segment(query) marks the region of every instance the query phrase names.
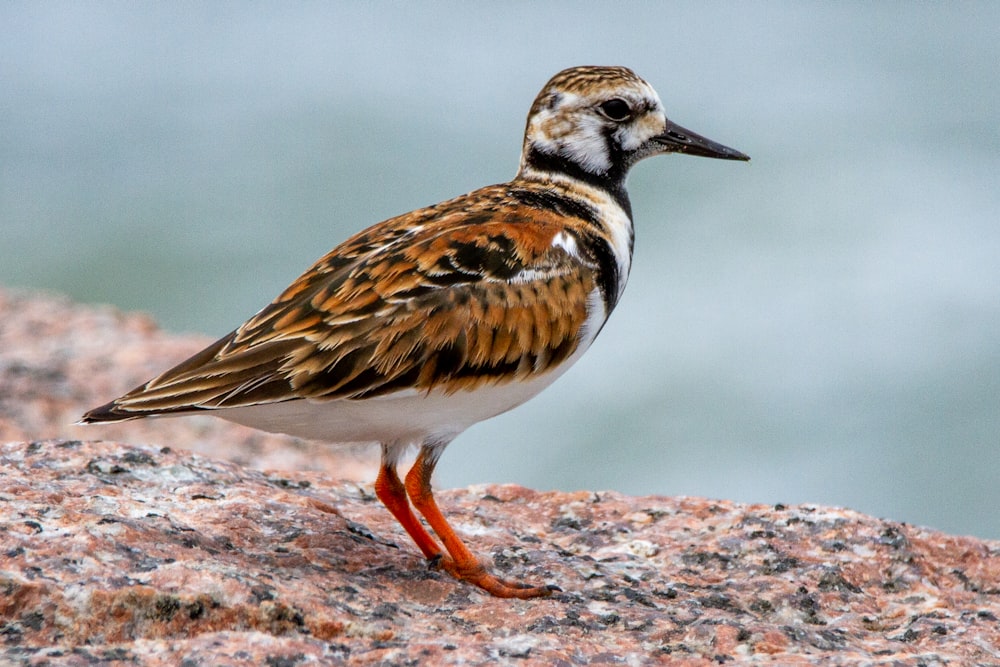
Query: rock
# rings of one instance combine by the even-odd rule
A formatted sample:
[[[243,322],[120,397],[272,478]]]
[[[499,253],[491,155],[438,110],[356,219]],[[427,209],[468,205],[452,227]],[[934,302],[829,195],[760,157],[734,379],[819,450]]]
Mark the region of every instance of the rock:
[[[344,481],[347,463],[307,443],[265,436],[220,421],[160,420],[121,428],[157,445],[84,441],[98,431],[65,426],[84,410],[145,379],[207,341],[166,336],[145,318],[0,291],[0,423],[6,436],[28,440],[0,445],[0,664],[282,665],[331,664],[796,664],[1000,664],[1000,543],[954,536],[828,507],[750,505],[694,498],[630,497],[610,492],[542,493],[515,486],[484,486],[438,492],[442,507],[471,547],[506,577],[556,584],[564,589],[549,600],[496,600],[428,566],[410,540],[373,495],[363,464],[355,469],[364,483]],[[265,438],[250,456],[240,450],[251,437]]]
[[[82,427],[73,425],[85,411],[115,398],[203,348],[212,340],[202,336],[179,336],[163,333],[147,315],[125,314],[112,308],[77,305],[62,296],[0,289],[0,442],[52,438],[83,439],[123,439],[133,442],[164,443],[257,468],[324,470],[342,479],[362,480],[374,477],[377,461],[374,451],[340,448],[257,431],[210,417],[148,419],[119,424]]]
[[[629,497],[610,492],[542,493],[515,486],[482,486],[439,493],[441,502],[459,531],[507,577],[558,584],[564,591],[547,600],[499,601],[428,567],[402,530],[374,498],[369,485],[339,482],[317,472],[265,473],[179,451],[118,443],[51,440],[0,447],[0,559],[0,635],[6,660],[28,664],[61,657],[79,662],[112,659],[147,665],[208,664],[242,660],[251,664],[366,663],[413,664],[593,664],[662,662],[707,665],[730,660],[796,664],[841,664],[918,659],[925,664],[1000,662],[1000,543],[951,536],[833,508],[760,506],[691,498]]]

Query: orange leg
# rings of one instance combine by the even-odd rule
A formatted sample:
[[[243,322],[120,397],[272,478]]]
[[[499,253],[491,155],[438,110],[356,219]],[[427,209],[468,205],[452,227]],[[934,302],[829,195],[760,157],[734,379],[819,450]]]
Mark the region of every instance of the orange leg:
[[[395,461],[389,460],[384,455],[379,474],[374,485],[376,495],[385,506],[404,528],[424,554],[426,558],[434,560],[439,558],[444,554],[441,547],[422,525],[412,511],[407,497],[405,488],[395,470]]]
[[[458,579],[474,584],[497,597],[525,599],[548,596],[559,588],[552,586],[533,586],[501,579],[488,572],[476,556],[471,553],[446,520],[434,499],[431,487],[431,477],[440,452],[439,448],[424,446],[421,450],[413,466],[406,476],[405,489],[414,506],[423,516],[445,546],[451,557],[440,559],[440,566]],[[415,534],[407,528],[411,535]]]

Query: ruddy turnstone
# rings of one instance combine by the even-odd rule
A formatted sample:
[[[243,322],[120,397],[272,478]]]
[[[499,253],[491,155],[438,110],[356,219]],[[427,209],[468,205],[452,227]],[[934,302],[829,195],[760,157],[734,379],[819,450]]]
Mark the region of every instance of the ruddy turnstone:
[[[354,235],[318,261],[277,298],[233,332],[182,363],[119,398],[86,413],[80,423],[114,422],[161,415],[209,414],[260,429],[333,442],[379,442],[382,463],[374,491],[428,559],[456,577],[501,597],[530,598],[549,595],[556,587],[503,580],[488,571],[451,528],[432,495],[431,475],[445,447],[469,426],[512,409],[539,393],[569,368],[592,343],[621,296],[629,273],[633,244],[632,210],[624,184],[629,168],[646,157],[675,152],[744,162],[749,157],[669,122],[658,95],[649,84],[625,67],[575,67],[556,74],[542,89],[529,110],[519,169],[513,180],[386,220]],[[411,446],[420,447],[416,460],[402,481],[395,470],[402,453]],[[438,538],[427,531],[412,508],[421,514]]]

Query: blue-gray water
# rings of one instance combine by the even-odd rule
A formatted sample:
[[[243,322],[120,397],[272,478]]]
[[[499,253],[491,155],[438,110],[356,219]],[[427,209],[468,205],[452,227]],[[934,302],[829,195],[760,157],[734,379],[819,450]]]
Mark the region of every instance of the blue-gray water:
[[[336,6],[316,3],[3,3],[0,14],[0,284],[58,289],[83,300],[149,311],[170,329],[222,335],[255,311],[317,258],[351,233],[383,218],[510,177],[516,168],[525,112],[550,74],[575,64],[629,64],[658,89],[673,120],[753,156],[751,165],[677,156],[643,162],[630,179],[638,236],[631,286],[601,337],[577,367],[539,398],[460,437],[442,460],[439,485],[514,481],[538,488],[615,489],[634,494],[686,494],[764,502],[829,503],[960,533],[1000,538],[1000,44],[1000,3],[541,4],[537,3]]]

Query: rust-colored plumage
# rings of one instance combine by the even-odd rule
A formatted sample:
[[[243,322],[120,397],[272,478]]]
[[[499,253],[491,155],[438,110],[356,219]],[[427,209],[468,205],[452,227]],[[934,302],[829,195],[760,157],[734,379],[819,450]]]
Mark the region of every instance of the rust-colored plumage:
[[[497,596],[529,598],[551,594],[555,587],[526,585],[497,578],[486,570],[452,530],[432,497],[430,476],[444,447],[468,426],[512,408],[540,392],[580,356],[596,336],[621,295],[631,265],[632,221],[624,180],[630,166],[645,157],[674,151],[742,161],[746,156],[678,127],[666,119],[655,90],[625,67],[579,67],[559,73],[540,92],[529,112],[520,169],[515,179],[385,221],[358,233],[322,258],[271,303],[235,331],[174,368],[84,416],[82,423],[117,421],[149,416],[205,412],[259,428],[336,442],[379,441],[384,457],[375,491],[430,561]],[[404,483],[394,469],[402,451],[413,444],[421,450]],[[432,537],[413,512],[415,507],[438,537]]]
[[[575,352],[588,311],[588,298],[596,286],[597,261],[569,253],[564,246],[552,244],[558,234],[584,239],[589,222],[509,201],[511,186],[491,186],[445,203],[400,216],[357,234],[317,262],[271,304],[232,333],[194,357],[108,404],[105,412],[122,417],[236,407],[297,399],[362,399],[411,388],[424,393],[438,388],[446,393],[521,380],[531,374],[545,373]]]

